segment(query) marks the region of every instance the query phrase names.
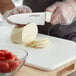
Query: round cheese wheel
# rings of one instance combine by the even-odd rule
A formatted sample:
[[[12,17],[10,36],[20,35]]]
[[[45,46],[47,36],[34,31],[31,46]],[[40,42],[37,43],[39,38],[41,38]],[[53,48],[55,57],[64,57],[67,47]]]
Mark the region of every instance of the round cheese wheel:
[[[38,33],[38,29],[36,24],[34,23],[30,23],[28,24],[23,27],[18,27],[16,26],[13,30],[11,34],[11,38],[12,42],[17,43],[22,43],[26,44],[34,40],[36,37]]]
[[[19,43],[18,44],[22,43],[22,33],[23,27],[17,27],[17,26],[12,30],[11,35],[11,41],[15,43]]]

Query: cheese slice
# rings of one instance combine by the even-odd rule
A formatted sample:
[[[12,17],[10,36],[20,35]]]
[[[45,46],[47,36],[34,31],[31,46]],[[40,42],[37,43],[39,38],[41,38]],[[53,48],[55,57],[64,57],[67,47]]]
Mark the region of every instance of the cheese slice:
[[[11,38],[12,42],[17,43],[23,43],[27,44],[27,43],[32,41],[37,37],[38,31],[37,25],[34,23],[30,23],[28,24],[23,27],[18,27],[16,26],[13,30],[11,34]]]
[[[43,48],[47,46],[49,42],[49,39],[47,38],[41,38],[43,39],[38,39],[31,42],[27,44],[27,46],[35,48]]]
[[[29,24],[23,28],[22,35],[22,41],[26,44],[32,41],[37,37],[38,31],[37,25],[35,23],[31,23]]]

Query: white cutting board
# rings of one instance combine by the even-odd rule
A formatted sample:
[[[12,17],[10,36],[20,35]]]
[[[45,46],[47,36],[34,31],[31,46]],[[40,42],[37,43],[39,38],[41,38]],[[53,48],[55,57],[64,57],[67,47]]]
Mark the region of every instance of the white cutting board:
[[[68,63],[68,62],[72,61],[76,59],[76,44],[75,43],[71,41],[58,38],[45,35],[40,34],[39,33],[38,38],[47,38],[45,37],[49,38],[50,42],[49,46],[46,48],[38,49],[27,47],[22,45],[14,44],[10,41],[10,33],[13,27],[4,22],[0,23],[0,43],[6,43],[12,45],[18,46],[25,49],[26,50],[27,50],[29,55],[28,56],[26,62],[26,64],[39,68],[45,70],[53,70]]]

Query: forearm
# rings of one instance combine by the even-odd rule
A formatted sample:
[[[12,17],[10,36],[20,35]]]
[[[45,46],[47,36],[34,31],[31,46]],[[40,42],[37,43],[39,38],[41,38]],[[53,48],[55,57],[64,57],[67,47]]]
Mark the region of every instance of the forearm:
[[[11,0],[6,0],[8,1],[4,0],[0,0],[0,11],[2,14],[6,11],[11,9],[15,7]]]

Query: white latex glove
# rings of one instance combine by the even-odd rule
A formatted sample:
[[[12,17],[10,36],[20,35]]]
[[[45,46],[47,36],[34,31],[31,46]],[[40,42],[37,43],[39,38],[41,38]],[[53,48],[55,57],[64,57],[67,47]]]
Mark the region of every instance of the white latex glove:
[[[13,23],[7,20],[7,17],[11,15],[22,13],[28,13],[33,11],[27,6],[19,6],[17,7],[16,7],[11,10],[6,11],[3,16],[5,20],[9,23],[12,23],[13,25]],[[18,24],[17,24],[15,25],[20,25]],[[22,25],[21,25],[19,26],[24,26]]]
[[[62,2],[57,2],[51,6],[50,5],[47,9],[46,7],[46,11],[52,12],[54,14],[52,14],[50,22],[54,25],[57,24],[66,25],[70,24],[75,20],[76,16],[76,1],[70,0],[66,0]]]

